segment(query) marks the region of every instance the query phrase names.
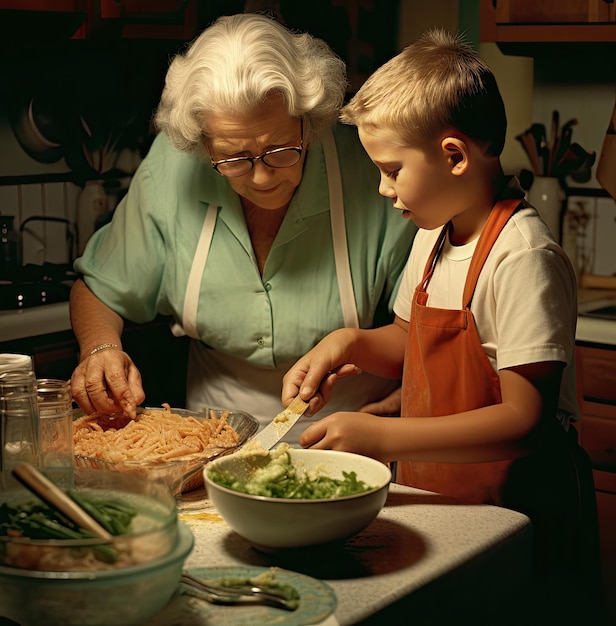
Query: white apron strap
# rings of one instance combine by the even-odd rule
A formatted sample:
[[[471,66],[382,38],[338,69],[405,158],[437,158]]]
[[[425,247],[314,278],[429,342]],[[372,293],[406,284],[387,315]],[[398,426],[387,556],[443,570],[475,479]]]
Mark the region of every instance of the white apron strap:
[[[348,328],[359,328],[359,322],[353,287],[348,251],[344,213],[344,206],[340,170],[336,147],[332,132],[328,130],[324,135],[322,142],[323,146],[328,179],[328,183],[330,206],[330,215],[336,270],[344,324]]]
[[[197,316],[199,301],[200,287],[212,240],[218,211],[218,206],[210,204],[207,210],[188,279],[183,308],[183,317],[181,327],[177,322],[171,326],[172,333],[176,336],[186,335],[199,340],[197,328]]]

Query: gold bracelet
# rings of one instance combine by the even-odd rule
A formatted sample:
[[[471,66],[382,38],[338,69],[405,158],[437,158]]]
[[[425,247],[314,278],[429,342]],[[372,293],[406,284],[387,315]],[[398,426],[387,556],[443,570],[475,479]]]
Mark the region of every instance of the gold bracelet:
[[[99,345],[89,352],[88,356],[91,356],[101,351],[109,349],[121,349],[119,345],[111,343],[106,343]]]

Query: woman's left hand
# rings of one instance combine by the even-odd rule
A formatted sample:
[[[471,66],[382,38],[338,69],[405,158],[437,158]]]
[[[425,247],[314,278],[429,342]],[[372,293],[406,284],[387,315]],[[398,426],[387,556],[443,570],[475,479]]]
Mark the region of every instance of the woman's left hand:
[[[399,387],[381,400],[369,403],[361,407],[359,411],[363,413],[370,413],[374,415],[390,417],[399,417],[401,414],[401,387]]]

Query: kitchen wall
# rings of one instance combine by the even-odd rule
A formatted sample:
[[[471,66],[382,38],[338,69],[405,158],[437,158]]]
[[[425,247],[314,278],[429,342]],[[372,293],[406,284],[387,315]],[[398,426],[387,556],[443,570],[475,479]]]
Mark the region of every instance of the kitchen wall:
[[[81,187],[69,182],[30,183],[12,184],[0,186],[0,213],[14,217],[14,229],[18,230],[21,223],[28,218],[38,216],[59,218],[68,220],[69,224],[46,221],[32,221],[24,226],[23,237],[23,263],[41,264],[45,262],[56,263],[67,263],[75,253],[75,227],[77,199]]]
[[[592,169],[591,179],[584,184],[569,180],[567,204],[562,226],[563,244],[577,264],[578,272],[601,275],[616,275],[616,202],[613,198],[590,195],[601,187],[596,178],[597,165],[606,132],[616,101],[616,84],[602,73],[602,61],[598,58],[595,66],[588,62],[580,67],[567,68],[557,62],[539,61],[535,62],[535,85],[533,103],[533,119],[543,121],[548,125],[553,110],[559,110],[562,122],[575,117],[578,121],[573,132],[573,140],[588,150],[597,152],[597,160]]]
[[[125,191],[130,179],[151,141],[150,119],[162,87],[169,56],[180,44],[165,41],[123,42],[97,42],[69,40],[40,49],[34,43],[15,52],[5,50],[0,66],[4,75],[0,95],[0,213],[14,217],[15,229],[30,219],[23,229],[23,263],[67,263],[78,254],[98,223],[104,223]],[[87,181],[98,179],[105,194],[86,204],[85,221],[79,219],[79,198]],[[49,217],[66,219],[69,223],[42,221]]]
[[[596,168],[606,132],[616,100],[616,87],[611,70],[603,72],[600,58],[595,65],[581,58],[578,64],[556,59],[504,56],[494,44],[481,44],[480,51],[494,69],[504,97],[509,119],[507,143],[503,156],[503,164],[508,171],[516,173],[523,169],[530,169],[529,161],[515,137],[536,122],[544,124],[549,131],[553,110],[558,111],[561,125],[574,117],[578,122],[573,128],[572,141],[578,143],[585,149],[597,153],[589,181],[579,182],[566,177],[567,192],[561,226],[561,243],[576,266],[579,274],[616,275],[616,253],[612,244],[616,239],[616,202],[605,194],[596,178]]]
[[[142,40],[101,41],[73,40],[38,48],[35,41],[26,41],[18,52],[2,49],[0,65],[3,74],[0,95],[0,213],[13,216],[17,228],[27,219],[37,216],[61,218],[70,221],[69,233],[65,224],[46,221],[29,221],[23,231],[23,262],[40,264],[45,261],[62,263],[79,253],[94,228],[111,214],[152,139],[149,123],[162,89],[169,58],[182,46],[182,41]],[[378,3],[334,0],[314,0],[310,3],[298,3],[294,0],[267,1],[253,0],[212,0],[200,4],[200,29],[220,15],[276,8],[290,28],[308,31],[326,40],[347,63],[351,90],[356,89],[370,72],[395,53],[399,0],[383,0]],[[87,193],[82,193],[87,181],[101,180],[95,195],[91,183]],[[70,236],[75,236],[76,244],[69,250]]]
[[[33,216],[63,217],[76,224],[79,195],[87,178],[92,178],[92,169],[101,171],[107,197],[106,210],[111,213],[149,144],[149,119],[161,91],[169,55],[181,44],[151,41],[101,48],[74,41],[42,51],[34,48],[15,57],[5,55],[1,65],[5,77],[0,92],[0,213],[15,216],[16,225]],[[507,140],[502,160],[506,170],[516,174],[530,166],[526,156],[515,136],[537,121],[549,126],[553,109],[560,112],[561,122],[574,117],[580,121],[574,128],[573,140],[599,154],[616,95],[616,85],[601,71],[600,59],[594,67],[503,55],[495,44],[477,44],[478,0],[437,0],[428,4],[411,0],[387,0],[376,8],[372,35],[360,30],[356,12],[359,2],[319,0],[317,9],[302,12],[294,2],[278,3],[298,28],[304,28],[324,38],[351,62],[350,73],[357,87],[372,68],[414,40],[428,27],[439,26],[464,32],[494,69],[505,100],[509,122]],[[583,248],[580,257],[587,271],[605,274],[616,273],[616,256],[610,250],[616,234],[613,202],[609,199],[577,195],[568,203],[571,214],[564,221],[565,244]],[[42,163],[25,150],[16,133],[20,116],[27,114],[29,101],[34,96],[51,111],[60,109],[60,118],[73,124],[71,134],[74,145],[55,159],[54,144],[44,146]],[[24,262],[64,262],[70,255],[65,224],[30,221],[24,234]],[[242,10],[242,2],[235,1],[208,5],[212,15]],[[595,177],[595,164],[590,182],[569,184],[591,190],[600,189]],[[100,158],[107,139],[118,139],[103,165]],[[61,143],[63,135],[51,127],[49,133]],[[90,152],[85,155],[81,144],[89,145]],[[343,15],[346,27],[341,29],[339,19]],[[397,40],[388,34],[398,29]]]
[[[516,136],[530,127],[532,123],[544,123],[549,130],[553,110],[559,111],[561,124],[574,117],[579,121],[574,127],[572,140],[587,150],[596,152],[597,160],[592,168],[590,181],[580,183],[568,178],[569,195],[566,199],[562,227],[562,243],[578,267],[578,271],[606,275],[616,274],[616,253],[612,244],[616,239],[616,203],[611,197],[601,197],[602,190],[596,178],[596,168],[603,141],[616,99],[613,65],[604,59],[585,56],[561,58],[516,56],[504,55],[495,43],[479,43],[478,30],[479,0],[438,0],[428,3],[419,3],[412,0],[401,0],[399,49],[411,43],[428,27],[439,26],[464,33],[492,68],[497,78],[505,103],[508,119],[508,133],[501,161],[507,172],[519,175],[521,171],[530,169],[530,163]]]

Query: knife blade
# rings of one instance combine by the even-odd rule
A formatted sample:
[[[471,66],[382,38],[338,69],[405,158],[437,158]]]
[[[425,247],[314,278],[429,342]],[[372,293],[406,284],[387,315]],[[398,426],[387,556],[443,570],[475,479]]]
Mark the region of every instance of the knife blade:
[[[271,422],[262,430],[254,436],[255,443],[268,451],[279,442],[306,411],[309,404],[297,396],[285,409],[275,416]]]

